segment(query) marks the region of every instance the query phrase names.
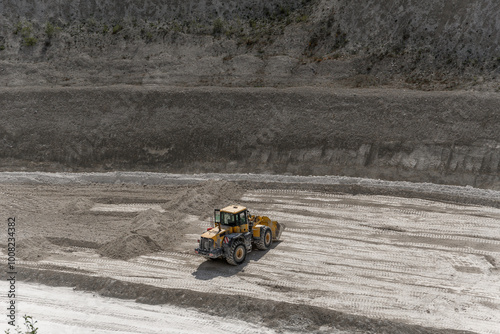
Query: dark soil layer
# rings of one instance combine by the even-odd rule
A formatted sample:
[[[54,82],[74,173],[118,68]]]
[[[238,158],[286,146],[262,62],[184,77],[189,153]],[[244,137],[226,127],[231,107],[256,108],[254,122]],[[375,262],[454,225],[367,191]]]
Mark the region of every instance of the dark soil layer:
[[[421,92],[394,90],[337,90],[314,88],[275,89],[271,88],[142,88],[130,86],[117,86],[110,88],[7,89],[0,92],[1,138],[0,154],[2,170],[92,171],[115,170],[142,170],[164,172],[226,172],[287,173],[305,175],[340,175],[476,186],[495,189],[500,187],[498,173],[500,161],[500,96],[494,93],[466,92]]]
[[[212,294],[188,290],[172,289],[164,289],[142,284],[124,282],[109,278],[103,278],[50,270],[39,270],[28,268],[20,268],[18,275],[20,280],[45,284],[51,286],[69,286],[79,290],[94,291],[104,296],[127,299],[134,299],[138,302],[149,304],[167,304],[184,307],[191,307],[209,314],[221,316],[247,321],[255,322],[257,320],[265,326],[290,330],[313,332],[323,326],[328,326],[351,333],[366,333],[445,334],[473,333],[473,332],[442,329],[412,325],[386,320],[376,320],[361,316],[353,315],[312,306],[294,304],[233,295]]]

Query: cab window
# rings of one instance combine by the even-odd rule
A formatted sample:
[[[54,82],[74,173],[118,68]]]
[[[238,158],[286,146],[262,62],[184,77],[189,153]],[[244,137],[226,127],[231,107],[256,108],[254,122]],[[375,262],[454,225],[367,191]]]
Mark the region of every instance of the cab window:
[[[246,216],[246,212],[244,211],[238,214],[239,216],[239,224],[242,225],[246,224],[247,223]]]
[[[234,226],[236,223],[235,218],[236,218],[234,214],[223,212],[220,213],[221,217],[221,224],[226,225]]]

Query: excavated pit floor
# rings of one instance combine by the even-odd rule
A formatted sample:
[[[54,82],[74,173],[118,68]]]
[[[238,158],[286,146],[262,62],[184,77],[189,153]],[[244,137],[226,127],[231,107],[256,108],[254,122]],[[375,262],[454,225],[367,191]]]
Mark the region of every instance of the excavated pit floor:
[[[498,334],[500,319],[500,230],[498,225],[500,209],[489,206],[463,204],[425,199],[312,190],[305,184],[295,183],[291,186],[278,182],[268,183],[272,176],[262,177],[260,184],[250,182],[229,197],[219,197],[218,202],[232,200],[247,206],[253,213],[269,216],[287,225],[281,239],[267,251],[254,250],[243,265],[234,268],[223,261],[208,261],[193,252],[199,234],[211,224],[205,212],[197,212],[195,200],[203,203],[202,207],[213,204],[211,191],[223,190],[232,185],[218,177],[207,183],[208,176],[176,178],[150,185],[121,182],[117,183],[61,182],[61,176],[46,174],[42,180],[28,173],[19,178],[3,173],[0,187],[3,215],[16,216],[19,248],[25,247],[18,265],[31,273],[49,272],[130,283],[129,289],[144,285],[166,290],[175,289],[205,296],[227,295],[316,307],[371,319],[374,323],[385,321],[440,329]],[[231,318],[231,308],[239,308],[234,298],[228,299],[227,312],[216,315],[201,312],[194,299],[187,309],[170,300],[168,305],[144,305],[128,300],[110,299],[61,287],[32,284],[33,274],[27,274],[19,284],[19,307],[38,318],[42,333],[77,327],[75,333],[114,332],[154,333],[157,328],[172,328],[171,333],[198,333],[200,328],[190,324],[203,324],[212,330],[247,333],[301,332],[314,327],[300,322],[294,327],[232,320],[222,327],[221,317]],[[113,240],[125,230],[133,229],[132,222],[143,213],[169,216],[179,204],[179,197],[188,212],[167,228],[182,231],[182,236],[156,252],[137,256],[126,260],[99,255],[100,246]],[[314,328],[317,333],[341,333],[342,323],[337,322]],[[421,184],[383,183],[384,192],[391,188],[423,189]],[[445,189],[450,193],[469,192],[479,198],[487,193],[478,190],[457,187]],[[443,193],[443,186],[428,185],[426,194]],[[381,185],[376,181],[364,180],[369,193]],[[191,201],[186,196],[193,188],[200,197]],[[68,307],[72,310],[68,315],[57,317],[57,312]],[[2,247],[1,264],[6,267],[6,247]],[[346,332],[368,332],[365,327]],[[121,324],[125,320],[131,327],[125,330]],[[88,311],[93,321],[82,317]],[[138,313],[143,314],[149,321],[139,319]],[[490,199],[499,195],[489,190]],[[102,313],[106,308],[117,312]],[[71,286],[71,280],[60,285]],[[350,182],[360,184],[359,178]]]

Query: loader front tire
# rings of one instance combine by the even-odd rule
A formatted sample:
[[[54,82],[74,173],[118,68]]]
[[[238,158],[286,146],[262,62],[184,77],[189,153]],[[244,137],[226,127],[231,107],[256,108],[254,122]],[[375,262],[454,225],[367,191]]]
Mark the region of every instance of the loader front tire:
[[[245,261],[246,256],[247,252],[246,247],[244,243],[240,241],[238,241],[233,243],[230,249],[229,253],[226,258],[226,260],[229,264],[234,265],[238,265]]]
[[[261,229],[261,235],[260,239],[256,242],[256,247],[260,250],[265,250],[269,248],[271,246],[272,242],[272,232],[270,228],[266,226]]]

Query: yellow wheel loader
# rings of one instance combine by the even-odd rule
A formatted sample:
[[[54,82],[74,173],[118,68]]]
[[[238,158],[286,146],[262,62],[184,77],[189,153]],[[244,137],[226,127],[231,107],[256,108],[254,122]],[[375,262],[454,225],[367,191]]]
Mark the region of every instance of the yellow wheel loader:
[[[200,236],[199,247],[195,249],[195,253],[199,254],[211,259],[224,258],[230,265],[238,265],[245,261],[247,254],[252,251],[253,244],[257,249],[266,250],[271,246],[273,240],[278,240],[283,232],[285,226],[264,216],[256,216],[250,215],[246,207],[238,205],[233,205],[220,209],[214,209],[215,227],[206,229],[208,230]]]

